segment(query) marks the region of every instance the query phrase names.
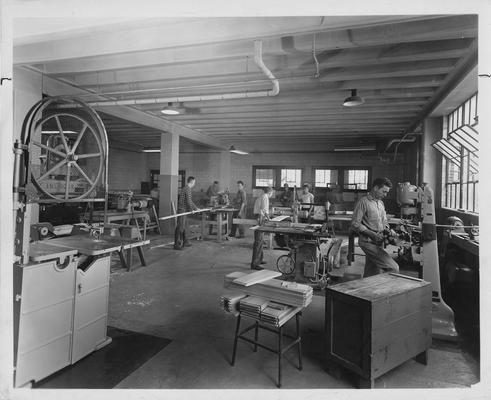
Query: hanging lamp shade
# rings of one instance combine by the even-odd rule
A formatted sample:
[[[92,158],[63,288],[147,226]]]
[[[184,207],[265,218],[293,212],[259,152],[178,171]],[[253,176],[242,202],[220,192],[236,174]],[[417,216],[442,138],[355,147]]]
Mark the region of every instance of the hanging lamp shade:
[[[166,115],[176,115],[180,114],[180,111],[178,107],[174,106],[174,104],[172,103],[168,103],[168,105],[161,110],[161,114],[162,113]]]
[[[365,102],[363,98],[357,95],[357,90],[355,89],[351,89],[351,96],[347,97],[343,102],[343,106],[349,107],[358,106],[364,103]]]

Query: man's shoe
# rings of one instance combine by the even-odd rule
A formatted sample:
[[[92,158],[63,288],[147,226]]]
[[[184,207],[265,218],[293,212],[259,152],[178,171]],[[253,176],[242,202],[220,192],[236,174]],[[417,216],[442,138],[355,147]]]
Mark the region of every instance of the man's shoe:
[[[182,250],[183,248],[183,246],[177,246],[175,244],[173,248],[176,250]]]
[[[256,270],[263,270],[264,268],[257,266],[251,266],[251,269]]]
[[[261,261],[260,264],[267,264],[267,262],[265,261]]]

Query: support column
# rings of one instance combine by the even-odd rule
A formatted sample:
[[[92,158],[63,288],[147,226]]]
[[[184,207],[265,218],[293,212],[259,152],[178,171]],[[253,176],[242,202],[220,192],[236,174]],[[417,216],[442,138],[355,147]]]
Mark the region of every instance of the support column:
[[[441,172],[442,168],[441,155],[431,144],[442,138],[442,118],[427,118],[424,122],[424,134],[421,141],[419,166],[420,170],[420,184],[426,181],[432,189],[435,195],[435,203],[439,206],[441,197]]]
[[[178,185],[179,151],[179,135],[175,133],[170,133],[164,132],[161,136],[160,171],[159,180],[159,216],[166,216],[173,213],[172,206],[172,201],[177,208]],[[174,219],[161,221],[161,228],[164,233],[172,233],[174,229]]]
[[[234,192],[235,188],[231,181],[231,153],[228,151],[221,151],[220,154],[220,170],[219,174],[220,190],[225,191],[228,187],[230,192]]]

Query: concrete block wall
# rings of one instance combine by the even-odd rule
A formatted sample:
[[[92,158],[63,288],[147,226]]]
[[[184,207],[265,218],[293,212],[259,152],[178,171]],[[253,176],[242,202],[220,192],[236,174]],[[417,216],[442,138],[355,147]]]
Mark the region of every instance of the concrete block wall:
[[[108,180],[109,186],[109,190],[114,191],[124,191],[131,190],[136,193],[139,193],[141,189],[141,181],[149,181],[149,171],[147,168],[147,154],[119,149],[109,147],[109,158],[108,162],[109,166]]]

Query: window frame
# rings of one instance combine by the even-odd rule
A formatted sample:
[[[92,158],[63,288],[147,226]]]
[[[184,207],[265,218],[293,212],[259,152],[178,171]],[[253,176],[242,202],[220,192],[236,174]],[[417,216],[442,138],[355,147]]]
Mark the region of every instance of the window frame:
[[[344,192],[366,192],[370,190],[370,186],[372,179],[372,166],[351,166],[353,165],[345,166],[341,166],[316,166],[312,168],[313,183],[313,187],[317,190],[327,190],[331,189],[336,188]],[[350,170],[365,170],[368,172],[367,183],[367,189],[355,189],[345,188],[344,175],[345,171],[349,171]],[[338,174],[338,182],[336,186],[332,188],[321,186],[316,186],[315,183],[316,170],[337,170]]]
[[[252,178],[252,189],[260,189],[266,186],[256,186],[256,171],[259,169],[270,169],[274,171],[273,178],[273,184],[271,187],[274,189],[278,189],[282,188],[281,183],[281,170],[285,169],[289,169],[300,170],[301,174],[300,179],[302,184],[305,174],[305,170],[303,167],[287,165],[253,165]]]
[[[441,206],[445,208],[455,210],[478,214],[479,207],[478,203],[479,171],[475,175],[471,171],[470,162],[473,153],[457,143],[460,150],[459,165],[451,160],[442,155],[442,165]],[[450,140],[449,134],[456,129],[465,124],[468,124],[478,131],[477,127],[478,121],[478,93],[476,92],[448,114],[442,117],[442,138],[446,138]],[[449,179],[454,176],[451,169],[459,171],[459,178],[457,182]]]

